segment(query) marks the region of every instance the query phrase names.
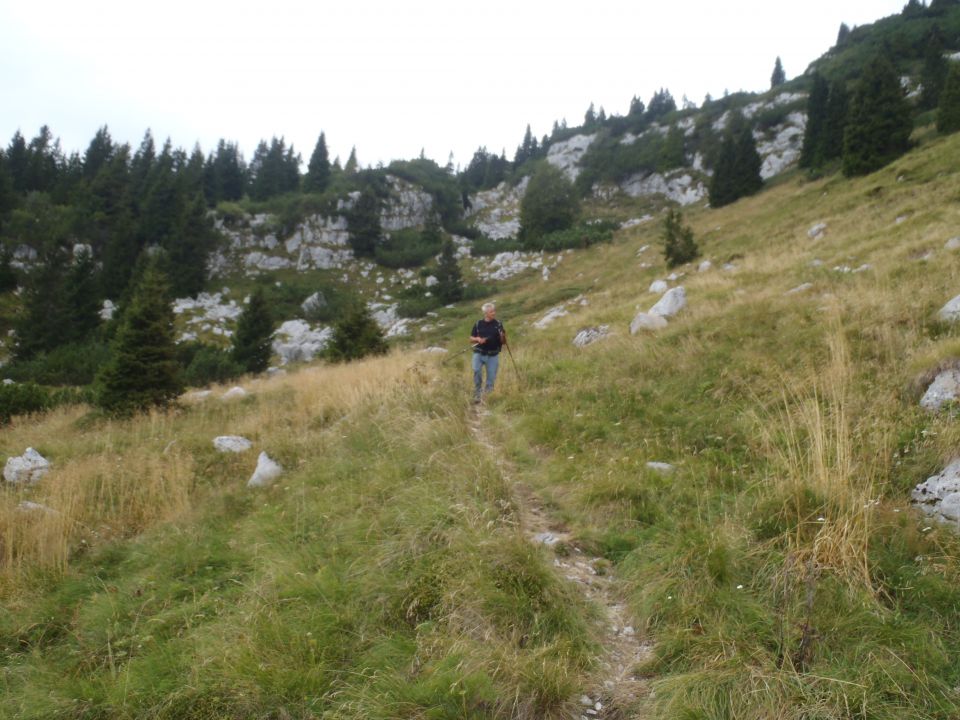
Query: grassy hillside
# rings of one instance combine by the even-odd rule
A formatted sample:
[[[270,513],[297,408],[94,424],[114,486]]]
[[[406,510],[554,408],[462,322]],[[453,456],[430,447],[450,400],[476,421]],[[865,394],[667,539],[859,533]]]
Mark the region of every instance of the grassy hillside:
[[[665,273],[655,222],[619,232],[613,244],[567,255],[548,281],[514,279],[498,299],[520,373],[505,357],[500,387],[484,409],[470,406],[466,355],[444,361],[412,351],[349,366],[308,368],[287,377],[247,382],[248,399],[191,401],[180,411],[118,424],[92,421],[79,408],[17,421],[0,436],[0,449],[12,456],[33,445],[55,464],[36,489],[4,488],[1,494],[0,718],[347,718],[578,717],[583,693],[602,701],[601,717],[711,718],[954,718],[960,714],[960,543],[953,531],[926,523],[908,504],[909,490],[952,458],[960,444],[956,413],[930,416],[917,407],[924,376],[960,351],[960,330],[935,322],[936,310],[960,291],[960,254],[942,248],[960,230],[959,137],[934,140],[882,171],[859,180],[786,178],[756,198],[686,216],[714,270],[683,269],[690,307],[657,334],[629,335],[628,322],[657,299],[645,289]],[[642,690],[624,694],[608,673],[609,632],[598,599],[556,570],[580,549],[604,575],[652,653],[633,673]],[[258,450],[266,450],[287,469],[276,486],[256,492],[245,487]],[[548,549],[528,541],[532,504],[564,540]],[[245,434],[255,450],[226,458],[210,442],[221,434]],[[531,323],[580,292],[587,299],[542,331]],[[578,329],[609,324],[612,335],[581,350],[570,343]],[[462,349],[472,315],[458,307],[456,334],[434,337]],[[17,511],[26,498],[57,512]],[[649,460],[674,464],[670,476],[650,470]],[[826,221],[825,235],[813,241],[806,231]],[[785,294],[806,281],[810,291]]]

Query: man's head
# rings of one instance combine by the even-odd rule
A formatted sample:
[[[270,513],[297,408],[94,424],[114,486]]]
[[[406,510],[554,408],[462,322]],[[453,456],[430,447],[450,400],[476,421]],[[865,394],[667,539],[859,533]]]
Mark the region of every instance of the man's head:
[[[483,304],[481,308],[484,314],[484,318],[486,321],[490,321],[494,319],[496,313],[496,309],[494,303],[487,303]]]

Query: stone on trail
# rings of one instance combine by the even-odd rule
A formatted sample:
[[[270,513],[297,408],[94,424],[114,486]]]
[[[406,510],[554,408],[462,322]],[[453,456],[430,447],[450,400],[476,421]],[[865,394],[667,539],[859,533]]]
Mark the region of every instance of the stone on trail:
[[[670,290],[664,294],[662,298],[649,310],[649,314],[665,317],[671,317],[677,314],[687,306],[687,302],[685,290],[681,285]]]
[[[646,463],[646,466],[650,469],[663,474],[670,474],[675,470],[674,466],[668,463],[652,461]]]
[[[667,282],[663,280],[655,280],[649,287],[648,292],[661,295],[665,293],[669,290],[669,286]]]
[[[213,444],[216,449],[221,452],[232,452],[237,453],[244,452],[252,448],[252,442],[244,437],[238,436],[219,436],[213,439]]]
[[[960,368],[952,368],[943,371],[937,376],[927,389],[920,401],[921,407],[932,412],[938,412],[945,403],[957,401],[960,394]]]
[[[641,312],[637,314],[631,323],[630,328],[631,335],[635,335],[644,330],[658,330],[667,327],[668,323],[664,316]]]
[[[8,458],[3,473],[4,480],[12,484],[33,484],[40,480],[49,470],[50,462],[32,448],[28,447],[22,456]]]
[[[258,458],[257,466],[253,474],[247,483],[247,487],[265,487],[271,485],[282,473],[282,467],[268,456],[266,452],[261,452]]]

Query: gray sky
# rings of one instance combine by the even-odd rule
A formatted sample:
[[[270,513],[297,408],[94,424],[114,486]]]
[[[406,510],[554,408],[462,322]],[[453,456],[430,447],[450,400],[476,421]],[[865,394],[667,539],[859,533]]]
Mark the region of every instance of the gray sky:
[[[0,145],[5,146],[18,128],[29,141],[45,123],[69,151],[84,151],[98,128],[108,124],[113,140],[137,146],[149,126],[159,144],[166,138],[189,150],[197,141],[207,154],[221,137],[238,143],[248,161],[259,140],[282,135],[308,160],[321,130],[325,131],[331,154],[345,160],[354,144],[362,166],[417,156],[421,150],[443,165],[452,150],[457,164],[465,165],[479,145],[512,157],[528,123],[537,137],[550,132],[555,119],[578,125],[591,101],[609,114],[625,114],[633,94],[646,102],[660,86],[700,104],[707,93],[766,90],[778,54],[790,79],[834,44],[841,21],[853,27],[899,12],[906,0],[809,0],[805,3],[756,0],[657,2],[609,0],[540,3],[500,0],[466,3],[449,0],[332,0],[327,2],[178,0],[147,4],[133,0],[50,0],[44,3],[0,0]]]

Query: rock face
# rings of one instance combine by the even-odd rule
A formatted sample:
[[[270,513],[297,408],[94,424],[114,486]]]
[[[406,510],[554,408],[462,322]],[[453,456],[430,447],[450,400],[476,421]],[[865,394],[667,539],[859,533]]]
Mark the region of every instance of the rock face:
[[[920,401],[921,407],[932,412],[938,412],[943,405],[949,402],[956,402],[960,396],[960,368],[951,368],[940,373],[927,389]]]
[[[516,237],[520,230],[520,204],[529,182],[529,177],[525,177],[516,187],[511,187],[505,181],[493,189],[476,193],[471,199],[471,207],[466,214],[466,218],[473,218],[475,227],[489,239],[498,240]]]
[[[258,458],[257,466],[253,474],[247,483],[247,487],[265,487],[271,485],[282,473],[282,467],[268,456],[266,452],[261,452]]]
[[[688,306],[687,302],[685,290],[681,285],[666,292],[660,300],[649,310],[649,314],[664,317],[672,317]]]
[[[272,346],[273,352],[281,358],[281,364],[286,364],[292,362],[310,362],[320,353],[324,350],[332,337],[333,331],[329,328],[322,328],[315,330],[306,322],[302,320],[292,320],[284,322],[275,332]]]
[[[219,436],[213,439],[213,444],[216,449],[221,452],[230,452],[237,453],[244,452],[252,448],[252,442],[249,440],[240,436]]]
[[[4,480],[12,484],[33,484],[40,480],[49,470],[51,463],[31,447],[28,447],[22,456],[8,458],[3,473]]]
[[[702,181],[698,180],[686,170],[682,169],[671,173],[663,174],[658,173],[633,175],[621,184],[622,191],[632,197],[661,196],[685,206],[701,201],[707,196],[707,190]]]
[[[579,161],[596,138],[596,134],[590,135],[577,135],[564,141],[552,144],[549,148],[546,161],[563,172],[570,181],[575,181],[580,172]]]
[[[602,326],[586,328],[580,331],[574,338],[573,343],[576,347],[582,348],[606,337],[609,333],[609,325],[600,325]]]
[[[952,461],[942,472],[929,478],[915,487],[911,494],[916,505],[926,514],[942,522],[947,522],[960,528],[960,457]]]
[[[766,180],[781,173],[796,162],[799,158],[806,126],[806,115],[800,111],[789,114],[784,122],[772,129],[766,134],[754,132],[758,153],[762,159],[762,163],[760,173],[762,178]]]
[[[960,320],[960,294],[951,300],[939,311],[938,316],[941,320],[948,322],[955,322]]]

